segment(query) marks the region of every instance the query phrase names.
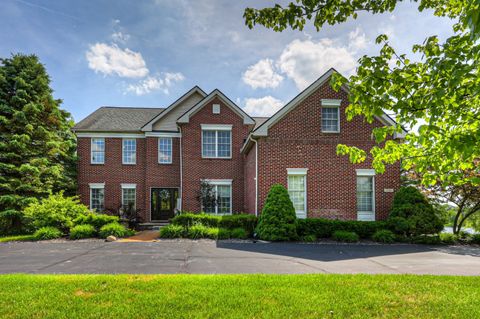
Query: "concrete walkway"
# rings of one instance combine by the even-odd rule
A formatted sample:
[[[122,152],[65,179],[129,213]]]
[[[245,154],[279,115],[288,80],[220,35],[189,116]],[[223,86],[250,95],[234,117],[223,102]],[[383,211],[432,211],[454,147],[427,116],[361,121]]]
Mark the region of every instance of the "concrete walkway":
[[[0,273],[193,273],[204,273],[208,274],[223,273],[365,273],[476,275],[480,275],[480,248],[466,247],[432,247],[419,245],[327,244],[263,243],[243,243],[203,240],[196,241],[184,240],[161,240],[157,242],[118,242],[108,243],[101,241],[55,242],[21,242],[0,244]]]

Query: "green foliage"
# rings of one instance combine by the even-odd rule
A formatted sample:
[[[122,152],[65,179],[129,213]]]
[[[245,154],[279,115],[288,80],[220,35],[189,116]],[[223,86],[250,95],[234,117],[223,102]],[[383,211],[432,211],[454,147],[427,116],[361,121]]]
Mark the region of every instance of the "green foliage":
[[[406,222],[408,225],[407,235],[412,236],[416,236],[430,234],[436,234],[443,230],[443,222],[436,213],[433,207],[418,189],[412,186],[400,188],[395,195],[391,212],[389,218],[394,218],[399,224],[398,228],[403,228]]]
[[[442,243],[447,244],[454,244],[458,241],[458,237],[454,234],[450,233],[440,233],[439,236]]]
[[[407,219],[402,217],[389,217],[387,221],[388,228],[398,235],[405,236],[409,233],[410,227],[410,225]]]
[[[99,232],[99,236],[102,238],[106,238],[109,236],[114,236],[118,238],[130,236],[134,234],[134,232],[128,229],[124,226],[116,222],[112,222],[101,227]]]
[[[87,206],[80,203],[77,196],[69,197],[63,196],[63,192],[51,195],[39,201],[35,200],[24,210],[24,217],[32,227],[34,229],[50,226],[59,228],[61,231],[66,232],[73,226],[73,220],[82,215],[88,214],[90,212]]]
[[[476,233],[478,234],[473,234],[471,238],[471,241],[470,242],[474,244],[480,245],[480,233]]]
[[[346,242],[351,243],[360,241],[359,240],[359,236],[354,232],[342,231],[338,230],[333,232],[332,237],[334,240],[342,242]]]
[[[313,242],[317,241],[317,237],[314,235],[308,235],[301,237],[301,241],[306,242]]]
[[[34,236],[29,234],[30,235],[18,235],[12,236],[0,237],[0,243],[6,242],[17,241],[31,241],[35,240],[35,238]]]
[[[10,234],[22,234],[20,233],[28,232],[28,228],[26,226],[23,221],[24,221],[23,212],[16,210],[12,209],[8,209],[0,212],[0,234],[5,235]]]
[[[160,228],[160,238],[180,238],[184,236],[184,227],[180,225],[171,224]]]
[[[49,226],[47,227],[42,227],[35,231],[34,235],[33,235],[36,240],[47,240],[54,239],[62,237],[63,233],[58,228]]]
[[[250,237],[253,233],[257,224],[257,217],[253,215],[249,214],[236,214],[234,215],[223,215],[218,225],[219,226],[228,229],[242,228],[246,230]]]
[[[199,214],[195,214],[190,212],[185,212],[175,216],[170,222],[174,225],[179,225],[188,228],[195,225],[202,225],[208,227],[215,227],[224,228],[230,230],[237,228],[244,228],[247,232],[249,237],[252,235],[254,230],[257,223],[257,218],[253,215],[247,214],[243,214],[227,215],[219,216],[208,214],[203,213]]]
[[[385,230],[379,230],[374,233],[372,237],[373,240],[377,242],[384,243],[392,243],[395,241],[396,237],[394,233],[392,231],[383,229]]]
[[[45,69],[36,56],[16,54],[9,58],[0,59],[0,225],[2,233],[22,231],[22,223],[23,219],[21,213],[34,199],[45,197],[50,193],[64,190],[71,195],[75,192],[76,170],[75,158],[76,140],[71,130],[74,123],[69,113],[59,108],[61,101],[53,98],[52,90],[49,86],[50,80]]]
[[[83,214],[74,219],[73,222],[74,225],[92,225],[97,231],[103,226],[107,224],[114,223],[118,223],[119,222],[119,218],[120,217],[111,215],[95,213],[94,212],[90,212],[87,214],[83,215]]]
[[[198,239],[205,238],[216,239],[218,235],[218,228],[214,227],[207,227],[203,225],[193,225],[187,229],[187,233],[186,236],[191,239]]]
[[[436,245],[443,243],[442,242],[439,235],[438,234],[436,235],[423,235],[415,236],[410,239],[410,242],[416,244]]]
[[[95,237],[96,233],[96,230],[94,226],[87,224],[81,224],[83,225],[78,225],[73,227],[70,229],[69,238],[72,239],[77,240],[75,239],[91,238]]]
[[[256,228],[256,231],[259,237],[264,240],[275,241],[285,241],[297,239],[296,224],[296,216],[294,207],[289,197],[288,192],[285,187],[279,184],[277,184],[272,186],[268,194]]]
[[[230,233],[231,238],[240,239],[247,239],[249,235],[248,235],[247,231],[243,228],[239,227],[240,228],[236,228],[232,230],[231,231],[231,235]]]
[[[218,235],[217,239],[221,240],[222,239],[227,239],[231,238],[232,235],[230,230],[225,228],[219,228],[218,231]]]
[[[297,231],[299,236],[302,237],[313,235],[317,238],[330,238],[334,231],[340,230],[358,233],[357,234],[362,238],[369,238],[378,230],[386,228],[386,223],[382,221],[350,221],[334,220],[311,218],[305,219],[297,219]]]
[[[185,212],[175,216],[170,222],[174,225],[180,225],[185,227],[189,227],[191,226],[200,224],[207,227],[217,227],[222,217],[214,215],[202,213],[201,214],[197,214],[189,212]]]

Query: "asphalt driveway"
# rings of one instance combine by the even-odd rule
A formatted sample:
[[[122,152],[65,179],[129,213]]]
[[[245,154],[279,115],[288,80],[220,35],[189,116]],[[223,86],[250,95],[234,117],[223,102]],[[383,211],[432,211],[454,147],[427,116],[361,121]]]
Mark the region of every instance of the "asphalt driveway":
[[[241,243],[204,240],[197,241],[181,240],[163,240],[158,242],[140,243],[110,243],[99,241],[71,242],[30,242],[0,243],[0,273],[94,273],[98,274],[113,273],[142,273],[146,274],[157,273],[173,274],[178,273],[203,273],[207,274],[230,273],[364,273],[480,275],[480,248],[466,247],[433,247],[418,245],[324,244],[266,243]]]

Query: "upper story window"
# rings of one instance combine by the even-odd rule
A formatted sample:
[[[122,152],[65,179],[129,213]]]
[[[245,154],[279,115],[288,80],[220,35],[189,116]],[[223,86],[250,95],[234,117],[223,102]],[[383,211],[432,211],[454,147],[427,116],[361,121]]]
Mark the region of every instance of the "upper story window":
[[[231,133],[232,125],[210,125],[202,124],[202,158],[231,158]]]
[[[341,100],[332,100],[322,99],[322,112],[321,116],[322,120],[322,132],[329,133],[336,133],[340,132],[340,108]]]
[[[123,149],[122,156],[122,163],[125,164],[136,164],[136,139],[123,139],[122,146],[122,151]]]
[[[160,139],[159,137],[158,156],[158,160],[160,164],[171,164],[172,162],[172,138],[165,137],[161,137]]]
[[[91,141],[91,164],[104,164],[105,160],[105,139],[103,138],[92,138]]]

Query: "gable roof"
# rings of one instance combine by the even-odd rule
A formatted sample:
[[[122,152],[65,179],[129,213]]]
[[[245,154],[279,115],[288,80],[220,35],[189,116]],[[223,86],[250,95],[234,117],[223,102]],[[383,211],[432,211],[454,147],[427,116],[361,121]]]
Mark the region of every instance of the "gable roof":
[[[79,122],[73,127],[73,131],[78,132],[82,131],[93,132],[139,132],[144,124],[164,111],[164,108],[153,108],[131,107],[119,107],[103,106],[98,109]]]
[[[154,124],[179,105],[181,104],[194,94],[200,94],[204,99],[207,95],[200,87],[196,86],[193,87],[193,88],[188,91],[169,106],[162,112],[152,119],[143,125],[142,130],[143,131],[152,131],[153,129],[153,124]]]
[[[218,97],[224,101],[226,105],[232,109],[236,113],[243,118],[244,124],[251,125],[255,125],[255,121],[246,113],[232,101],[227,97],[220,91],[220,90],[216,89],[207,96],[196,104],[189,110],[179,117],[176,123],[189,123],[190,117],[197,113],[201,108],[212,100],[216,97]]]

